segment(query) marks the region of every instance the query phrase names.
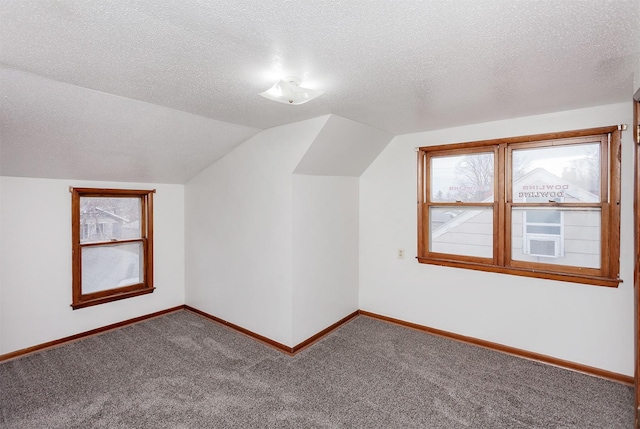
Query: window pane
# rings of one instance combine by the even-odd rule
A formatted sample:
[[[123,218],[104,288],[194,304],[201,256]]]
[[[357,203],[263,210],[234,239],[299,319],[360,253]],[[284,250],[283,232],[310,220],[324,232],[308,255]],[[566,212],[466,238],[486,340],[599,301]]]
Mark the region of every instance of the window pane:
[[[561,211],[557,210],[537,209],[526,210],[526,220],[528,224],[536,223],[545,224],[560,224],[561,222],[562,215]]]
[[[433,252],[489,258],[493,258],[493,209],[470,209],[430,208],[429,217],[430,221],[429,234],[429,249]]]
[[[473,154],[458,156],[431,157],[430,169],[431,191],[430,200],[436,202],[453,201],[476,202],[493,200],[494,166],[494,155],[492,151],[488,153]]]
[[[80,197],[80,243],[103,241],[141,238],[141,199],[128,197],[114,198]]]
[[[141,242],[113,245],[105,245],[86,247],[82,247],[82,293],[84,294],[141,283],[143,279],[143,254]]]
[[[544,234],[561,235],[561,226],[533,225],[528,223],[526,227],[526,232],[532,234]]]
[[[514,202],[546,202],[550,200],[561,202],[600,202],[600,143],[594,143],[582,144],[526,149],[516,149],[512,151],[512,196]]]
[[[601,230],[601,214],[600,209],[534,209],[512,208],[512,260],[592,268],[600,268]]]

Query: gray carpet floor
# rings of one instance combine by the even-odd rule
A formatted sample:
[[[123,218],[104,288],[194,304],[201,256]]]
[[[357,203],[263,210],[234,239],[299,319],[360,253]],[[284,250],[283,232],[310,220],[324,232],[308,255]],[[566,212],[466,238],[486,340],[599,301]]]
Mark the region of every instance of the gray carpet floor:
[[[0,428],[417,428],[631,428],[633,424],[633,390],[629,386],[502,354],[361,316],[354,319],[309,348],[291,357],[188,311],[180,311],[0,364]]]

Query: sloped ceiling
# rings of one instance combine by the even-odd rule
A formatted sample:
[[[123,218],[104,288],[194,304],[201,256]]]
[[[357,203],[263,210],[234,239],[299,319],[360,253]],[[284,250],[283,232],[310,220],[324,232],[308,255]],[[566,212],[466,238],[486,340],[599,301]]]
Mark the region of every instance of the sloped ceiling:
[[[1,175],[73,179],[139,182],[184,183],[212,162],[224,155],[236,145],[257,133],[258,129],[228,123],[152,104],[87,89],[7,69],[2,71],[2,136],[0,163]]]
[[[337,116],[331,115],[293,172],[296,174],[336,176],[348,176],[359,177],[393,138],[393,134]]]
[[[634,70],[640,58],[640,3],[636,0],[595,0],[573,1],[541,0],[402,0],[365,0],[294,2],[289,0],[185,2],[170,0],[48,1],[0,0],[0,174],[45,177],[65,175],[75,178],[182,183],[258,130],[328,114],[337,115],[394,134],[400,134],[625,101],[633,94]],[[321,98],[300,106],[277,104],[257,96],[280,77],[296,75],[309,85],[327,91]]]

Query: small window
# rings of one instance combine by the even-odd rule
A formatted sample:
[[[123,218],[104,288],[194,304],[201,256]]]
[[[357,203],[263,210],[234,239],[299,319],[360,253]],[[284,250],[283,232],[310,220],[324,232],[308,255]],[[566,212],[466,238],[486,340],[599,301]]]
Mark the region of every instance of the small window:
[[[72,306],[75,309],[140,295],[153,292],[153,211],[152,196],[155,191],[81,188],[71,188],[72,198],[73,297]]]
[[[418,148],[418,261],[424,263],[616,287],[619,282],[620,188],[620,130],[617,126],[596,129]]]
[[[557,258],[563,256],[564,239],[563,234],[563,212],[556,210],[528,210],[523,212],[523,238],[524,244],[522,253],[532,256]]]

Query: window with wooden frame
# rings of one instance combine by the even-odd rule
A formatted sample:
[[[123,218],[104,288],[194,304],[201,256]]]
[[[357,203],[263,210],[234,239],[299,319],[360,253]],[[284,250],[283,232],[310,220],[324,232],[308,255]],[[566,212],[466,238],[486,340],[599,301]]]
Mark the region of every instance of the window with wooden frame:
[[[418,148],[418,261],[423,263],[614,287],[620,283],[619,279],[621,127],[613,126],[592,129]]]
[[[153,194],[156,190],[136,190],[81,188],[70,188],[72,196],[72,244],[73,282],[72,307],[76,309],[149,293],[153,293]]]

